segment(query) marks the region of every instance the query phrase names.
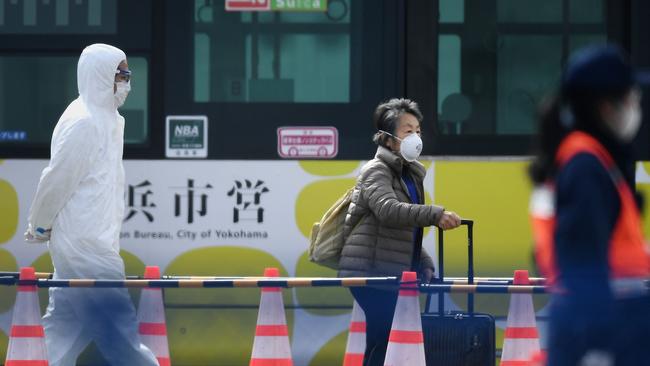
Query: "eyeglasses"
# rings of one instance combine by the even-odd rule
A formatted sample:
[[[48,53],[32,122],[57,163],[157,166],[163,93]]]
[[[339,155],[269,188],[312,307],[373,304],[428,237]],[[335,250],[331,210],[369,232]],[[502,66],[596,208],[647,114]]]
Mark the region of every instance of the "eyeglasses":
[[[127,69],[125,70],[121,69],[117,69],[115,73],[115,80],[116,82],[120,82],[124,81],[125,82],[129,82],[131,77],[132,72],[131,71]]]

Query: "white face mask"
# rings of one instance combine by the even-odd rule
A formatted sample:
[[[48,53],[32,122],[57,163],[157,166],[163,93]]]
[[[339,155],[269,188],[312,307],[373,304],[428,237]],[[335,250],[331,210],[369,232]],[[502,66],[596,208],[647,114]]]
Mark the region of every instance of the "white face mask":
[[[385,131],[380,131],[395,138],[401,142],[400,147],[400,154],[406,161],[411,162],[417,160],[421,153],[423,145],[421,139],[419,135],[415,133],[410,134],[406,137],[402,139]]]
[[[115,91],[114,96],[115,108],[119,108],[124,104],[127,97],[131,89],[130,84],[130,82],[126,82],[122,81],[123,82],[119,82],[115,83],[116,87],[116,91]]]
[[[641,125],[642,118],[642,114],[641,109],[638,105],[633,106],[635,107],[627,108],[622,112],[620,129],[619,127],[615,132],[623,142],[631,142],[636,136]]]

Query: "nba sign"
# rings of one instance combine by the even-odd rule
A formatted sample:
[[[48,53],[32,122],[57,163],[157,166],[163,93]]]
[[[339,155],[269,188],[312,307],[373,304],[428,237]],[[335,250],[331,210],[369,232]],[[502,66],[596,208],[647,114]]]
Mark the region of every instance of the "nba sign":
[[[206,158],[208,146],[207,133],[207,116],[167,116],[165,132],[166,138],[166,157],[171,158]]]

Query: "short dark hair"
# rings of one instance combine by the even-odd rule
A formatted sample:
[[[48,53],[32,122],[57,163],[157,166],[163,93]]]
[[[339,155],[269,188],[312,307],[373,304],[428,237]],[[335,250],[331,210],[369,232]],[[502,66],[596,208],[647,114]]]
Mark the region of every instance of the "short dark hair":
[[[423,116],[417,103],[409,99],[403,98],[394,98],[378,105],[373,115],[373,122],[377,130],[372,140],[378,145],[386,147],[387,142],[390,136],[380,131],[384,131],[394,135],[401,117],[407,113],[412,114],[418,121],[421,125],[423,118]]]

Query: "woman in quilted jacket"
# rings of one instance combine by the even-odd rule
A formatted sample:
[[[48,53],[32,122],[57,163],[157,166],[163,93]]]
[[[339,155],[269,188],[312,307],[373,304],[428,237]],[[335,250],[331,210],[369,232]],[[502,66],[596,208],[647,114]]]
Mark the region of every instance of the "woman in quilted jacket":
[[[417,104],[409,99],[392,99],[376,107],[373,120],[377,130],[373,140],[378,146],[376,156],[362,168],[353,193],[344,228],[345,243],[339,264],[339,277],[400,276],[403,271],[417,271],[422,282],[430,282],[434,275],[434,265],[432,259],[422,247],[423,228],[432,224],[446,230],[460,226],[460,216],[439,206],[424,204],[423,182],[427,169],[417,160],[422,149],[421,130],[422,115]],[[383,365],[394,311],[397,299],[396,289],[357,287],[351,289],[352,295],[364,311],[366,318],[366,349],[364,357],[364,366]]]

